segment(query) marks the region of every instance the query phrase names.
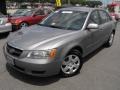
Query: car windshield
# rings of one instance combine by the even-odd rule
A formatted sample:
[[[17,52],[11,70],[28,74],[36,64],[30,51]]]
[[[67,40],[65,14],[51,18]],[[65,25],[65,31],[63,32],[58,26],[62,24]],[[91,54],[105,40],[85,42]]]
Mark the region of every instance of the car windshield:
[[[34,10],[30,10],[22,9],[21,10],[17,10],[13,15],[14,16],[28,16],[33,15],[31,14],[35,11]]]
[[[80,30],[82,28],[88,14],[88,12],[76,11],[69,11],[59,10],[61,11],[57,11],[49,16],[38,25],[49,27],[62,29],[69,30]]]

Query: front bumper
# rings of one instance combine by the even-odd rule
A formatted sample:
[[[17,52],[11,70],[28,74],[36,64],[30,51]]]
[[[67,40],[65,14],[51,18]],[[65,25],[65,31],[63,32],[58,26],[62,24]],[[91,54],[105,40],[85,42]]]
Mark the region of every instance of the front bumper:
[[[3,33],[12,31],[12,27],[11,23],[7,23],[3,25],[0,25],[0,33]]]
[[[25,58],[22,59],[14,57],[7,53],[6,49],[5,48],[4,46],[4,54],[6,58],[8,64],[12,67],[18,71],[22,72],[22,73],[34,76],[38,76],[43,77],[55,75],[59,73],[60,71],[60,62],[57,60],[50,60],[52,61],[45,59],[38,60]]]

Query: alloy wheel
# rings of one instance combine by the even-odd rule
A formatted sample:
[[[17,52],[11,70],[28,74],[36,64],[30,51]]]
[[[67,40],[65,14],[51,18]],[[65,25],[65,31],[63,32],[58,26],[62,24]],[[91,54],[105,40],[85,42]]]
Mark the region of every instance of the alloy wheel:
[[[68,75],[74,74],[79,68],[80,66],[80,60],[79,56],[75,55],[68,55],[64,60],[61,67],[62,72]]]

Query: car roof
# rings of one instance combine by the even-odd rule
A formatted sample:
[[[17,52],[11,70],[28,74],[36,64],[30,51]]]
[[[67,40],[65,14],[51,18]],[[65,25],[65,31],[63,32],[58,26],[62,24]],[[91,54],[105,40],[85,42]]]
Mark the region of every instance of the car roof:
[[[63,8],[59,10],[67,10],[78,11],[89,12],[95,10],[104,10],[100,8],[96,8],[86,7],[66,7],[68,8]]]

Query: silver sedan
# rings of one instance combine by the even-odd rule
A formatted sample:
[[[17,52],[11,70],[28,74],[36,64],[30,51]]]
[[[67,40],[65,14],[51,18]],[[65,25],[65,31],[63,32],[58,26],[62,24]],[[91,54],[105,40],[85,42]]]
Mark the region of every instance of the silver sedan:
[[[10,35],[9,36],[8,40],[4,47],[4,52],[8,65],[21,72],[26,74],[38,76],[47,76],[54,75],[60,73],[64,76],[68,77],[77,74],[80,70],[84,61],[83,62],[83,58],[104,44],[105,45],[109,47],[112,46],[116,29],[116,24],[105,10],[95,8],[81,7],[72,7],[70,8],[64,8],[57,11],[51,14],[40,23],[37,25],[32,26],[27,28],[24,28]]]
[[[0,33],[6,33],[12,31],[12,26],[8,19],[8,17],[0,13]]]

